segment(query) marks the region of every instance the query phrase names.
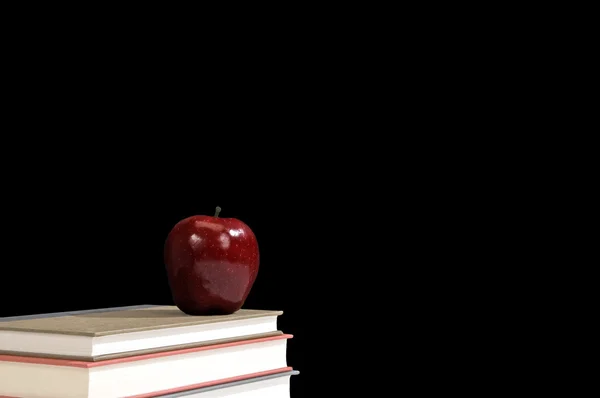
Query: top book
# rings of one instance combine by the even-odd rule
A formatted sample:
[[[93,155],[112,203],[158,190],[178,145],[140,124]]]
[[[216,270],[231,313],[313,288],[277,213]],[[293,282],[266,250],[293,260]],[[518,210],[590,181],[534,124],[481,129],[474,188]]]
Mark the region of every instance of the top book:
[[[230,315],[196,316],[187,315],[174,306],[140,305],[142,306],[123,307],[16,317],[0,318],[0,354],[25,355],[94,361],[175,349],[179,349],[282,334],[277,328],[277,317],[284,313],[279,311],[242,309]]]

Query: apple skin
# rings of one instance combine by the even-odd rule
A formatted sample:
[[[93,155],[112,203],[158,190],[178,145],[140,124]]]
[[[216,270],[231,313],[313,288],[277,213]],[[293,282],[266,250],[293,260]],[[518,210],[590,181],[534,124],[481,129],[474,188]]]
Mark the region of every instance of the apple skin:
[[[234,313],[241,308],[249,294],[256,279],[259,267],[259,251],[255,234],[246,224],[236,218],[220,218],[216,216],[197,215],[183,219],[176,224],[167,236],[164,249],[164,259],[170,288],[175,305],[183,312],[189,315],[222,315]]]

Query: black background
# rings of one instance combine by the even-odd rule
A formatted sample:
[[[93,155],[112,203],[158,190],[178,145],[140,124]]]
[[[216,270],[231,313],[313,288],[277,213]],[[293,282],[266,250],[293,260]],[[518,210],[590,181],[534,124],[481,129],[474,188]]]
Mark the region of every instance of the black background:
[[[417,351],[419,360],[430,364],[432,356],[422,355],[452,328],[437,316],[452,296],[463,293],[449,280],[470,276],[463,264],[476,261],[478,273],[499,251],[481,255],[472,249],[478,247],[463,231],[488,239],[483,230],[499,207],[485,207],[476,213],[477,225],[467,225],[466,214],[499,192],[479,189],[489,174],[469,179],[466,189],[459,183],[484,163],[456,151],[473,143],[444,133],[472,119],[470,110],[455,113],[446,105],[453,90],[434,96],[437,72],[419,80],[413,71],[384,73],[385,62],[372,62],[374,69],[356,69],[353,41],[351,58],[338,64],[310,56],[303,62],[294,49],[291,57],[257,65],[262,73],[253,74],[240,62],[214,63],[215,73],[200,71],[200,64],[172,61],[172,68],[157,69],[156,53],[144,63],[130,63],[114,55],[98,56],[95,46],[83,45],[76,51],[90,51],[90,56],[72,63],[54,56],[25,63],[15,56],[14,73],[6,76],[14,85],[3,108],[0,196],[1,208],[0,316],[7,316],[143,304],[172,304],[163,262],[163,245],[168,232],[181,219],[196,214],[213,214],[216,205],[222,207],[222,217],[235,217],[250,225],[257,237],[261,254],[260,273],[244,307],[283,310],[278,327],[294,336],[288,347],[288,364],[301,372],[291,380],[293,398],[354,388],[360,382],[370,383],[368,373],[376,373],[376,384],[399,377],[384,378],[378,357],[383,355],[430,378],[422,365],[405,360],[409,350]],[[405,85],[416,80],[417,93],[407,92]],[[423,318],[431,319],[437,324],[425,328]],[[378,341],[386,344],[384,351],[373,347]],[[443,112],[428,101],[441,101]],[[487,147],[476,152],[488,157]],[[416,335],[428,341],[417,344]],[[419,321],[408,321],[415,312]]]
[[[373,385],[373,380],[396,380],[397,369],[424,377],[433,357],[439,358],[438,348],[456,325],[457,313],[462,307],[449,304],[457,296],[473,299],[454,280],[468,276],[464,265],[477,258],[464,256],[463,245],[473,246],[457,226],[466,226],[465,213],[450,201],[457,188],[439,183],[435,174],[423,179],[425,165],[365,148],[346,150],[305,139],[288,146],[272,141],[262,144],[260,153],[249,146],[232,146],[228,133],[214,133],[223,142],[173,140],[160,147],[146,145],[150,138],[127,141],[87,133],[85,143],[72,143],[75,138],[48,136],[42,143],[38,137],[32,146],[7,144],[2,149],[13,158],[5,164],[2,186],[2,263],[0,267],[0,317],[145,304],[173,305],[163,261],[164,242],[171,228],[181,219],[198,214],[213,215],[216,205],[222,207],[221,216],[242,219],[256,234],[261,256],[258,276],[244,307],[284,311],[277,324],[282,331],[295,335],[288,343],[288,364],[301,372],[291,380],[292,397],[311,396],[316,391],[336,394],[357,389],[359,384]],[[398,363],[397,367],[378,366],[382,356]]]
[[[181,219],[196,214],[212,215],[216,205],[222,207],[221,216],[237,218],[249,225],[258,237],[260,256],[259,275],[243,308],[284,310],[278,322],[279,329],[295,336],[288,343],[288,364],[301,372],[292,378],[292,397],[308,396],[323,383],[318,375],[329,372],[339,360],[333,353],[345,347],[327,334],[343,332],[345,340],[352,331],[337,322],[348,306],[348,292],[340,296],[337,291],[351,289],[343,281],[355,276],[354,265],[346,261],[357,234],[348,229],[347,212],[335,204],[345,196],[324,184],[322,169],[298,174],[298,168],[270,167],[262,172],[251,167],[248,159],[225,156],[216,163],[204,164],[201,156],[192,158],[192,172],[184,172],[188,166],[168,164],[164,166],[145,160],[116,163],[116,156],[104,155],[46,164],[30,157],[28,167],[11,177],[8,173],[4,186],[4,234],[2,244],[4,255],[0,275],[0,317],[145,304],[173,305],[163,261],[164,242],[171,228]],[[352,306],[369,303],[362,300]]]

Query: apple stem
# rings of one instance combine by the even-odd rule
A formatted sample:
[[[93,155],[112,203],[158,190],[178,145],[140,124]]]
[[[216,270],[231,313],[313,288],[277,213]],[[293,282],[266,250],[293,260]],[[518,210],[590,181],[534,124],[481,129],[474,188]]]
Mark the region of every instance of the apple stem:
[[[221,210],[222,209],[218,206],[217,205],[214,217],[218,217]]]

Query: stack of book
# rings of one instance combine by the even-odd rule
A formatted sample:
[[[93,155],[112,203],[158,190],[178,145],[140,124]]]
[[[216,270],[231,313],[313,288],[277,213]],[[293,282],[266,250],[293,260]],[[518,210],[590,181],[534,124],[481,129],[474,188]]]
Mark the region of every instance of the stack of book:
[[[277,320],[283,311],[273,311],[242,309],[231,315],[209,316],[190,316],[183,313],[175,306],[139,306],[5,318],[0,318],[0,397],[91,397],[204,397],[256,397],[271,398],[290,397],[290,377],[299,373],[287,365],[287,340],[293,337],[277,329]]]

